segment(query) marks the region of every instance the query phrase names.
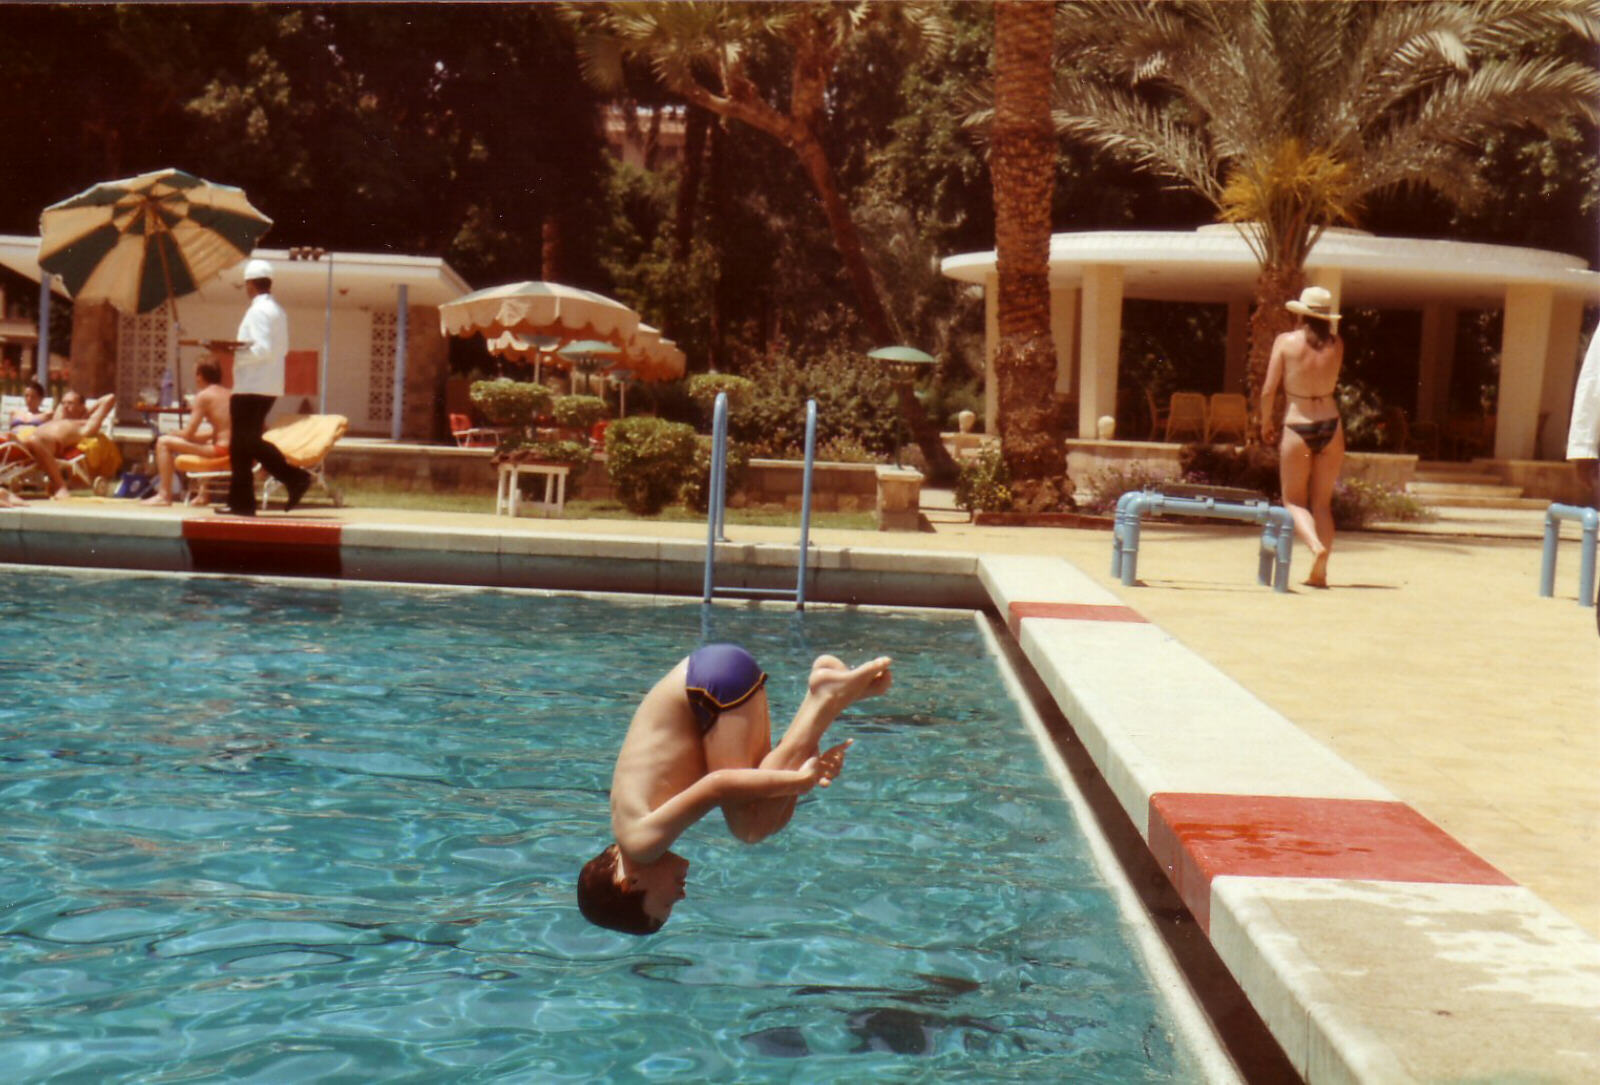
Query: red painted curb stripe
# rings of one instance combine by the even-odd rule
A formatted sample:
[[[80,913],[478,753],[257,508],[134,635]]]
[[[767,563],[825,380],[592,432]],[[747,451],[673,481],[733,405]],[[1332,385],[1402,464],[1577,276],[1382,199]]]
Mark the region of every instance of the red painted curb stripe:
[[[183,536],[189,548],[193,569],[204,572],[338,577],[342,574],[341,547],[343,525],[337,522],[218,516],[214,518],[189,518],[183,521]]]
[[[220,516],[209,519],[193,517],[183,520],[183,537],[188,540],[221,541],[237,543],[338,547],[341,541],[342,525],[337,522],[258,519],[254,517],[235,517]]]
[[[1160,793],[1150,799],[1149,847],[1207,934],[1211,880],[1221,875],[1343,879],[1510,886],[1515,883],[1410,807],[1400,802],[1270,796]]]
[[[1013,635],[1017,635],[1022,619],[1037,618],[1069,620],[1143,623],[1148,620],[1131,608],[1120,605],[1105,605],[1029,602],[1014,602],[1009,604],[1008,625]]]

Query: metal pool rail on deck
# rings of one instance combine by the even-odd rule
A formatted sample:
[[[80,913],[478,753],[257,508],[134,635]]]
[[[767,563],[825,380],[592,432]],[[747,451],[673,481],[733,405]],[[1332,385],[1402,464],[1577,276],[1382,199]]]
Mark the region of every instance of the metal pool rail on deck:
[[[1286,508],[1271,505],[1264,496],[1245,490],[1195,486],[1191,487],[1168,487],[1168,491],[1129,491],[1118,500],[1114,521],[1111,568],[1111,576],[1119,576],[1123,585],[1133,586],[1136,580],[1142,518],[1146,514],[1227,518],[1262,524],[1258,569],[1258,583],[1272,586],[1276,592],[1287,592],[1293,540],[1292,520]]]
[[[1546,510],[1539,596],[1548,597],[1553,596],[1557,545],[1561,520],[1577,521],[1581,526],[1580,574],[1577,601],[1580,606],[1587,607],[1596,605],[1596,565],[1597,537],[1600,533],[1600,512],[1593,508],[1553,503]]]
[[[815,399],[808,400],[806,410],[805,448],[797,579],[795,589],[717,585],[715,581],[715,552],[718,541],[725,542],[726,476],[728,409],[726,393],[718,393],[714,407],[712,442],[712,459],[708,484],[707,542],[705,556],[702,603],[709,603],[717,596],[745,598],[793,598],[798,609],[804,609],[806,591],[817,413]]]

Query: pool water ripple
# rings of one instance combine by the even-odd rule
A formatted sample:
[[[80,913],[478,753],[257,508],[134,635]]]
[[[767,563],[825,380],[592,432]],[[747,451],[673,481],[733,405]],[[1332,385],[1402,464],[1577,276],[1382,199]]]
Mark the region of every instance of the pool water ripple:
[[[14,1074],[99,1081],[237,1080],[846,1081],[911,1078],[1166,1081],[1187,1077],[1189,1064],[1062,799],[1001,687],[978,632],[967,617],[719,608],[712,636],[747,643],[766,667],[779,731],[801,699],[811,658],[825,650],[853,661],[886,651],[897,659],[895,693],[845,714],[832,733],[857,740],[844,775],[828,791],[804,798],[788,831],[755,848],[731,840],[714,814],[684,836],[692,894],[660,935],[638,941],[587,926],[571,904],[575,870],[605,841],[610,763],[638,696],[701,637],[698,607],[509,595],[142,577],[104,579],[0,573],[0,617],[53,624],[49,649],[9,642],[0,688],[0,1056]]]

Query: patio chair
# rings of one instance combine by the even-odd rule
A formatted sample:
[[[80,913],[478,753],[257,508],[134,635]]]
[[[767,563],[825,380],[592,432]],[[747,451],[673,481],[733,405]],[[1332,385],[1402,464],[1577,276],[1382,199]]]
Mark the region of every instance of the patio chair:
[[[1146,387],[1145,394],[1150,422],[1150,427],[1147,440],[1154,441],[1160,438],[1165,427],[1168,415],[1168,411],[1159,404],[1153,389]]]
[[[1231,437],[1235,443],[1245,443],[1248,438],[1248,404],[1245,395],[1234,393],[1216,393],[1211,396],[1207,411],[1207,442],[1216,443],[1224,436]]]
[[[7,434],[0,438],[0,486],[14,490],[37,489],[43,492],[49,489],[48,478],[28,451]],[[83,444],[56,458],[68,484],[92,487],[95,482],[89,470],[89,457]]]
[[[1174,392],[1170,398],[1164,438],[1169,443],[1187,434],[1195,441],[1206,440],[1207,433],[1206,397],[1200,393]]]
[[[458,447],[481,447],[492,448],[497,447],[499,435],[497,430],[486,427],[473,427],[469,415],[451,412],[448,416],[451,434]]]
[[[314,487],[319,485],[336,507],[342,504],[342,496],[328,484],[325,471],[325,459],[348,428],[348,420],[344,415],[296,415],[280,421],[264,432],[264,437],[278,447],[287,461],[312,473]],[[231,480],[231,466],[228,456],[209,458],[194,455],[179,455],[173,465],[187,480],[185,503],[207,501],[225,495]],[[266,475],[261,491],[260,506],[265,510],[277,481]],[[256,476],[265,475],[257,465]]]

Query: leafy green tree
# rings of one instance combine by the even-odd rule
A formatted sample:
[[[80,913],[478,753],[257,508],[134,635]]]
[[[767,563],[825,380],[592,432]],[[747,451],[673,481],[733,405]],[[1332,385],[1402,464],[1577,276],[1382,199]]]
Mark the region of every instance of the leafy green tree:
[[[902,40],[937,40],[941,25],[924,4],[822,3],[656,2],[567,5],[586,75],[597,86],[612,90],[624,85],[627,60],[646,60],[662,84],[692,105],[759,131],[783,144],[800,164],[815,194],[854,292],[861,321],[879,346],[898,338],[882,301],[855,221],[837,179],[824,137],[830,117],[831,78],[844,56],[872,23],[893,18],[902,28]],[[953,477],[955,465],[916,400],[907,391],[901,406],[935,477]]]
[[[1057,24],[1060,55],[1054,112],[1058,130],[1202,193],[1223,221],[1236,223],[1260,262],[1251,327],[1249,378],[1252,394],[1258,389],[1273,339],[1293,321],[1282,305],[1302,288],[1304,258],[1328,225],[1356,219],[1366,198],[1402,186],[1426,187],[1451,204],[1470,204],[1485,186],[1476,153],[1494,133],[1526,125],[1557,132],[1572,119],[1600,116],[1600,85],[1591,54],[1578,61],[1551,52],[1550,38],[1573,35],[1591,47],[1600,37],[1600,5],[1593,1],[1541,3],[1270,3],[1265,0],[1220,4],[1175,0],[1163,3],[1065,4]]]

